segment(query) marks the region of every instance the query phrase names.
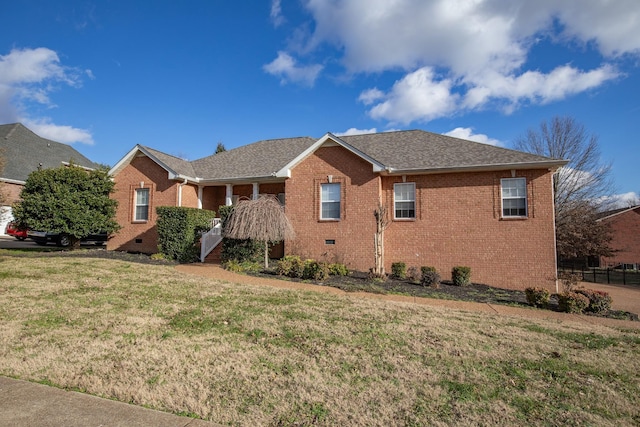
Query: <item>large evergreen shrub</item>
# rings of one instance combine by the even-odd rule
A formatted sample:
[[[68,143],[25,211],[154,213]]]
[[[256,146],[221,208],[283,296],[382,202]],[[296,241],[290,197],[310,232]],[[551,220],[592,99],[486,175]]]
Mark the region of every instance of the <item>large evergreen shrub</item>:
[[[214,211],[193,208],[179,207],[161,206],[156,209],[158,217],[157,223],[158,239],[158,250],[169,259],[177,260],[180,262],[190,262],[197,261],[199,257],[199,247],[198,243],[202,234],[210,229],[212,221],[215,217]]]

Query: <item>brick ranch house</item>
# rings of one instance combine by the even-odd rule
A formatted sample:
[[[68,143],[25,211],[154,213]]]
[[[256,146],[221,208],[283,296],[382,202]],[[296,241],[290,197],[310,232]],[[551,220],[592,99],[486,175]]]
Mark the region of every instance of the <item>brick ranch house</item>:
[[[606,212],[597,220],[610,225],[612,239],[610,245],[615,251],[611,257],[601,257],[598,264],[602,267],[640,269],[640,205],[631,207],[618,209]]]
[[[304,137],[262,141],[193,161],[186,161],[138,144],[111,169],[118,201],[117,220],[122,228],[108,243],[108,249],[153,253],[157,251],[156,207],[165,205],[201,208],[217,211],[220,205],[231,205],[241,197],[254,198],[262,194],[276,194],[285,205],[285,211],[296,231],[296,239],[285,242],[285,253],[331,262],[342,262],[353,270],[367,271],[374,266],[374,236],[376,229],[374,211],[380,201],[387,206],[391,222],[385,233],[385,268],[389,271],[392,262],[405,262],[407,266],[435,266],[444,279],[449,277],[452,267],[462,265],[472,267],[472,281],[500,287],[522,289],[528,286],[543,286],[556,291],[556,262],[552,173],[568,162],[417,130],[338,137],[328,133],[319,139]]]
[[[55,168],[72,163],[91,170],[99,166],[69,145],[42,138],[20,123],[0,125],[0,155],[5,161],[4,168],[0,172],[1,191],[3,191],[4,201],[0,206],[0,235],[4,234],[7,223],[13,219],[11,206],[20,199],[20,194],[30,173],[39,169]]]

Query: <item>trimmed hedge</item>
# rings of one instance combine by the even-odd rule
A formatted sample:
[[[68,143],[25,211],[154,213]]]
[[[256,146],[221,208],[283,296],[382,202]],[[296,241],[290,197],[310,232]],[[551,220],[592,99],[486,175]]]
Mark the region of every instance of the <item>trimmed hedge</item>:
[[[402,262],[393,262],[391,266],[392,274],[395,278],[400,279],[405,279],[406,277],[406,263]]]
[[[459,286],[468,286],[471,282],[471,268],[464,266],[455,266],[452,270],[452,281],[454,285]]]
[[[181,207],[160,206],[156,208],[158,218],[157,222],[158,240],[158,249],[166,258],[178,261],[184,263],[197,261],[199,257],[199,248],[198,243],[202,233],[210,230],[211,222],[215,217],[214,211],[193,208]]]

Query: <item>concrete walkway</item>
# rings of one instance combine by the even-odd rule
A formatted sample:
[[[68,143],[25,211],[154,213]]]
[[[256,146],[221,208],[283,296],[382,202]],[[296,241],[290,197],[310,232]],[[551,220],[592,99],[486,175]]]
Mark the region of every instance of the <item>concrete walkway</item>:
[[[100,398],[81,393],[68,391],[24,381],[0,377],[0,426],[25,427],[141,427],[153,426],[158,427],[214,427],[219,425],[204,421],[147,409],[142,407]]]

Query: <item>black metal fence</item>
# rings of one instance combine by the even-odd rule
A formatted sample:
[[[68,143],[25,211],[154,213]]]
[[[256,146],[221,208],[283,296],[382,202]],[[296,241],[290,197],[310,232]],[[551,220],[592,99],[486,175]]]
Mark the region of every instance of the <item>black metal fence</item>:
[[[582,281],[587,282],[609,284],[640,285],[640,270],[634,269],[628,269],[625,265],[621,265],[622,268],[600,268],[588,267],[576,268],[572,266],[563,266],[559,267],[559,273],[566,272],[582,275]]]

